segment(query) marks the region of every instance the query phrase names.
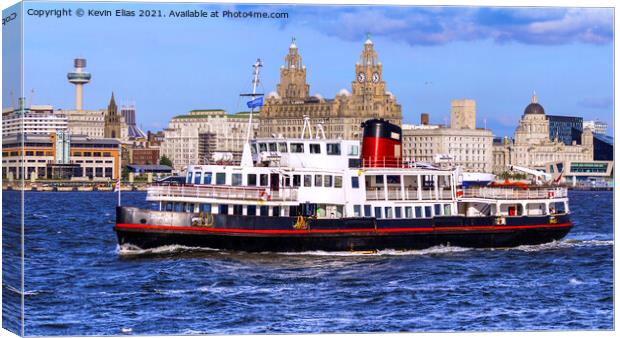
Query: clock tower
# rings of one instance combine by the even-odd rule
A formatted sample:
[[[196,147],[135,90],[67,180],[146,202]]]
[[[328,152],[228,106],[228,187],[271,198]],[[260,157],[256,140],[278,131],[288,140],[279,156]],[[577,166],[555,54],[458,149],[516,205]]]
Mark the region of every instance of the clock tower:
[[[374,48],[374,44],[368,35],[359,60],[355,66],[355,79],[352,83],[352,100],[350,108],[357,116],[363,116],[389,119],[398,124],[401,118],[400,111],[400,107],[391,93],[387,92],[382,72],[382,65],[378,59],[378,55]]]
[[[294,38],[293,37],[288,53],[285,58],[285,65],[282,66],[280,70],[280,82],[277,86],[277,93],[282,98],[303,99],[309,96],[309,86],[306,82],[306,68],[302,63],[302,59],[300,55]]]

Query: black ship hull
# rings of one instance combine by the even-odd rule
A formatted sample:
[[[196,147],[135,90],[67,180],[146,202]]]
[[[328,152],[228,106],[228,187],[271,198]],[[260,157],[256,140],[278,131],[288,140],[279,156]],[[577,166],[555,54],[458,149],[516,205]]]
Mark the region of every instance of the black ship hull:
[[[197,214],[177,212],[161,212],[134,208],[118,207],[115,229],[120,245],[130,245],[145,249],[174,245],[254,252],[348,251],[365,251],[389,249],[402,250],[416,250],[441,245],[481,248],[542,244],[563,238],[572,227],[568,214],[549,216],[520,216],[500,218],[486,217],[447,216],[419,219],[385,219],[363,218],[321,219],[305,219],[301,222],[297,217],[275,217],[220,215],[210,216],[206,221]]]

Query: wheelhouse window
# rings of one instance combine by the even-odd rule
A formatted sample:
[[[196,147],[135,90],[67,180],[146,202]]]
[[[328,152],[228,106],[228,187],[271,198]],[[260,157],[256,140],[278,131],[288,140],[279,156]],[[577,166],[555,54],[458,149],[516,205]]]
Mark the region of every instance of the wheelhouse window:
[[[350,145],[348,149],[348,156],[358,156],[359,154],[359,146],[357,145]]]
[[[327,145],[326,143],[327,153],[329,155],[341,155],[340,144],[338,143],[328,143]]]
[[[195,175],[194,180],[194,184],[199,184],[203,183],[201,181],[201,177],[202,173],[200,172],[196,172]]]
[[[275,143],[270,143],[268,144],[269,146],[269,151],[272,152],[277,152],[277,144]]]
[[[324,178],[324,187],[332,187],[332,183],[333,177],[330,175],[325,175]]]
[[[281,142],[279,143],[278,144],[279,152],[281,153],[285,153],[289,152],[287,150],[287,143],[285,142]]]
[[[337,188],[342,188],[343,185],[342,180],[343,180],[342,176],[335,176],[334,179],[334,187]]]
[[[301,185],[301,175],[293,175],[293,187],[300,187]]]
[[[235,186],[241,186],[242,184],[242,174],[238,173],[234,173],[233,175],[232,173],[232,185]]]
[[[323,176],[321,175],[315,175],[315,182],[314,186],[317,187],[321,187],[323,184]]]
[[[268,174],[260,174],[260,186],[268,186]]]
[[[321,145],[318,143],[311,143],[308,145],[310,148],[310,154],[320,154],[321,152]]]
[[[290,145],[290,149],[291,153],[304,153],[304,144],[302,143],[291,143]]]
[[[256,186],[257,184],[257,175],[255,174],[248,174],[247,178],[248,184],[248,186]]]
[[[312,185],[312,175],[304,175],[304,187],[311,187]]]
[[[352,188],[359,188],[359,177],[355,176],[352,176],[351,179]]]
[[[216,184],[218,185],[222,185],[226,184],[226,173],[216,173]]]
[[[259,143],[259,151],[261,152],[265,152],[267,151],[267,147],[266,143]]]

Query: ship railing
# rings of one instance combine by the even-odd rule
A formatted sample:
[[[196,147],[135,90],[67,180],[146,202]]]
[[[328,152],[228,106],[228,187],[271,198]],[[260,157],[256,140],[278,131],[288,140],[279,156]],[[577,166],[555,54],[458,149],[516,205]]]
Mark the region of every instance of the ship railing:
[[[525,200],[530,199],[547,199],[564,198],[568,197],[566,188],[543,188],[521,189],[499,188],[484,187],[480,188],[471,188],[463,189],[462,198],[475,198],[498,199],[521,199]]]
[[[218,199],[241,200],[266,201],[293,201],[297,200],[297,188],[281,188],[276,191],[270,189],[257,187],[216,186],[201,186],[183,185],[179,186],[169,185],[167,186],[152,186],[148,188],[147,195],[147,199],[186,198],[207,198]]]
[[[419,194],[417,188],[404,188],[404,195],[402,189],[396,188],[388,188],[387,193],[387,200],[409,200],[407,201],[416,200],[449,200],[453,197],[451,190],[440,190],[436,192],[435,190],[420,190]],[[366,190],[366,200],[372,201],[373,200],[385,200],[386,198],[385,190],[381,188],[371,188]]]

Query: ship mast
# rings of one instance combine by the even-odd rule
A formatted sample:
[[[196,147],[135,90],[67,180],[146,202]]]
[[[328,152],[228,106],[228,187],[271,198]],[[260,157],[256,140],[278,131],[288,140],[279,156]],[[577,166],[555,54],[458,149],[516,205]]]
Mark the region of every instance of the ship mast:
[[[252,124],[253,113],[256,105],[252,105],[251,107],[248,124],[246,137],[246,141],[244,144],[241,161],[241,166],[253,166],[250,147],[250,138],[252,134],[253,129]],[[259,96],[263,96],[263,93],[256,93],[257,86],[260,82],[259,76],[262,65],[260,58],[258,58],[253,66],[254,67],[252,84],[253,86],[251,94],[241,94],[242,97],[251,97],[252,101]]]

